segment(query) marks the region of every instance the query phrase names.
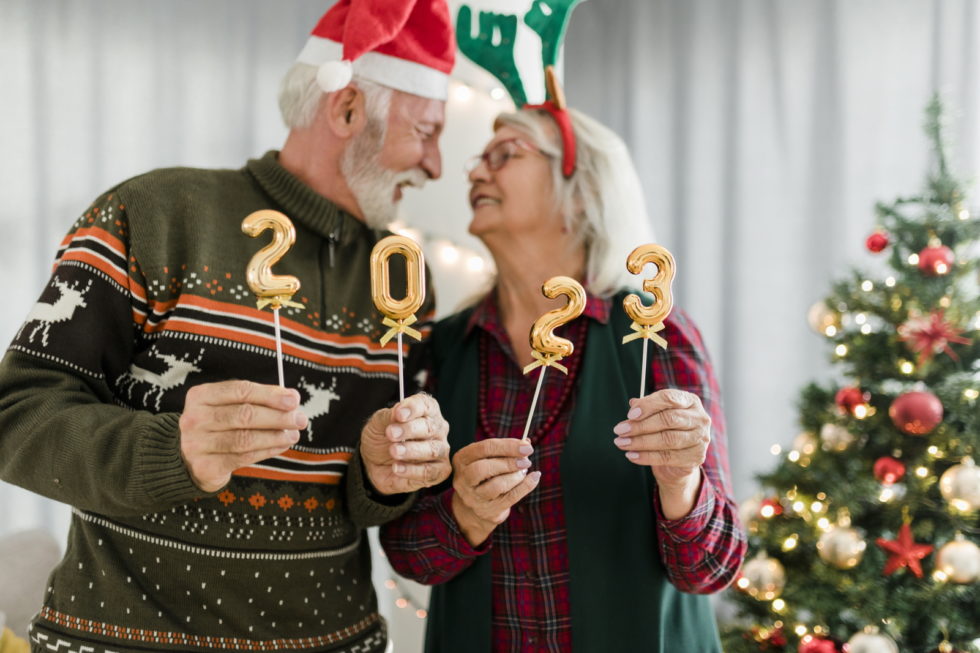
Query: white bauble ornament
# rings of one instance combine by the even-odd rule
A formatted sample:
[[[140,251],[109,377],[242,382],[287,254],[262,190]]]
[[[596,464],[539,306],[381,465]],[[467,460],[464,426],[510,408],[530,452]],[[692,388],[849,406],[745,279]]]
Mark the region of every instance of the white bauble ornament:
[[[741,575],[736,584],[738,588],[756,599],[769,601],[779,597],[786,581],[784,568],[778,559],[768,558],[765,552],[761,551],[757,556],[746,563],[741,571]]]
[[[889,637],[878,632],[876,627],[866,627],[863,632],[858,633],[851,637],[847,644],[846,650],[850,653],[898,653],[899,650],[896,643]]]
[[[855,567],[861,560],[866,549],[867,543],[855,529],[848,526],[834,525],[819,538],[817,545],[818,554],[822,560],[840,569],[849,569]]]
[[[939,485],[942,496],[956,509],[964,512],[968,512],[980,509],[980,469],[970,457],[962,458],[961,463],[946,470],[940,478]]]
[[[822,444],[822,448],[827,451],[835,451],[840,452],[845,450],[855,441],[855,436],[846,428],[837,424],[831,423],[827,423],[822,426],[820,433],[820,439]]]
[[[961,534],[957,534],[956,538],[942,546],[937,553],[935,566],[936,570],[941,572],[952,582],[964,584],[980,581],[980,548],[973,542],[967,539]]]

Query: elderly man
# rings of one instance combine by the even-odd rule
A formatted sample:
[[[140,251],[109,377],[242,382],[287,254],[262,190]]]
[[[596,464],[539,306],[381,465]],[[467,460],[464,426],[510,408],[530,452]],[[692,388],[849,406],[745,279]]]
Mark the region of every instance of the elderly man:
[[[66,555],[54,572],[30,634],[34,650],[113,651],[181,650],[382,651],[387,639],[371,584],[369,547],[363,529],[393,519],[409,507],[413,490],[440,482],[450,472],[445,423],[433,399],[416,394],[386,409],[397,396],[396,350],[377,344],[383,328],[371,299],[368,260],[407,185],[419,186],[441,174],[439,138],[454,47],[445,0],[392,3],[343,0],[324,15],[283,84],[280,102],[290,132],[284,147],[235,170],[166,169],[131,178],[104,193],[75,223],[59,249],[51,280],[0,365],[0,478],[74,507]],[[303,287],[282,310],[285,388],[276,384],[276,345],[270,312],[259,310],[245,282],[246,264],[267,241],[242,234],[242,218],[264,208],[289,215],[297,231],[296,243],[275,263],[275,272],[298,277]],[[431,318],[432,301],[421,312]]]

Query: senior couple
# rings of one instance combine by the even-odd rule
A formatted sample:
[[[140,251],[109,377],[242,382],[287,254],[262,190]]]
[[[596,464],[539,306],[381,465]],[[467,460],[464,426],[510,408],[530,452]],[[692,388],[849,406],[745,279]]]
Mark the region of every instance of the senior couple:
[[[746,548],[732,497],[719,392],[702,338],[692,320],[675,307],[647,364],[651,390],[638,397],[642,347],[620,344],[629,327],[621,299],[640,281],[625,269],[626,254],[653,239],[638,180],[626,146],[607,127],[556,100],[498,115],[490,140],[468,168],[471,233],[486,243],[498,272],[492,289],[463,311],[432,325],[429,301],[411,363],[429,372],[426,391],[399,401],[393,349],[376,344],[383,327],[370,301],[368,255],[392,220],[403,189],[442,176],[439,140],[455,46],[448,8],[442,0],[340,1],[323,16],[283,83],[279,103],[290,131],[283,147],[234,170],[165,169],[138,176],[109,189],[77,220],[58,250],[52,278],[25,324],[0,363],[0,478],[74,506],[68,544],[29,633],[33,651],[384,651],[389,642],[371,583],[366,527],[381,525],[381,542],[395,571],[433,586],[426,640],[427,651],[721,651],[707,597],[734,580]],[[302,280],[300,307],[283,311],[286,388],[276,386],[271,316],[234,289],[261,243],[240,234],[241,218],[258,209],[282,210],[297,226],[297,242],[275,267]],[[522,374],[533,357],[527,334],[534,320],[556,306],[541,294],[541,283],[557,274],[573,277],[587,289],[584,313],[555,332],[575,345],[563,372],[545,375],[527,439],[521,439],[540,369]],[[45,323],[70,296],[79,300]]]

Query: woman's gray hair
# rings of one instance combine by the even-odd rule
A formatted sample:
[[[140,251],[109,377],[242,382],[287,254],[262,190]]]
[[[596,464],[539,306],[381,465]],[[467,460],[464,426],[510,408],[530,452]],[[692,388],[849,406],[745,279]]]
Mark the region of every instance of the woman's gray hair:
[[[547,155],[551,163],[555,203],[565,217],[567,229],[581,237],[586,247],[586,283],[590,293],[607,298],[623,287],[638,288],[642,280],[626,270],[626,257],[638,245],[654,242],[652,228],[646,210],[642,188],[627,146],[613,131],[575,109],[568,109],[576,139],[576,170],[568,180],[562,174],[562,149],[559,131],[549,113],[539,109],[523,109],[516,112],[501,114],[495,122],[495,129],[507,125],[527,134],[531,142]]]
[[[280,85],[279,100],[280,112],[287,127],[291,129],[300,129],[308,127],[312,124],[321,98],[324,94],[316,80],[317,67],[310,64],[294,63],[284,77]],[[356,76],[351,80],[365,95],[367,113],[371,119],[380,120],[385,126],[390,105],[392,89]]]

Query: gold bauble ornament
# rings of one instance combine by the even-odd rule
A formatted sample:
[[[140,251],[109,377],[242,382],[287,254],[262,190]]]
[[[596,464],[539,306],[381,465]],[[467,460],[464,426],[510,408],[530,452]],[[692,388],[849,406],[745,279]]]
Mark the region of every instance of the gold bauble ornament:
[[[771,601],[780,595],[786,580],[784,567],[777,559],[769,558],[763,550],[757,556],[746,563],[736,584],[739,589],[759,600]]]
[[[831,337],[841,330],[841,317],[839,313],[828,307],[824,301],[818,301],[809,308],[807,315],[807,320],[810,327],[819,334]]]
[[[980,469],[970,457],[964,457],[961,463],[947,469],[940,478],[939,487],[942,495],[951,506],[962,512],[970,512],[980,509]]]
[[[797,435],[792,444],[792,449],[800,454],[801,458],[811,456],[817,449],[818,445],[818,441],[815,435],[809,431],[803,431]]]
[[[862,559],[867,543],[855,529],[844,525],[838,524],[833,526],[818,539],[817,548],[820,558],[829,564],[841,569],[850,569],[856,566]]]
[[[941,547],[937,553],[935,567],[938,572],[942,572],[951,582],[963,584],[972,583],[980,580],[980,547],[966,538],[959,532],[954,539]]]
[[[832,423],[827,423],[822,426],[820,433],[821,446],[826,451],[844,451],[855,441],[855,435],[846,428],[840,425]]]
[[[891,638],[878,632],[878,629],[874,627],[866,627],[863,631],[856,634],[848,641],[846,650],[850,653],[900,653],[897,644]]]

